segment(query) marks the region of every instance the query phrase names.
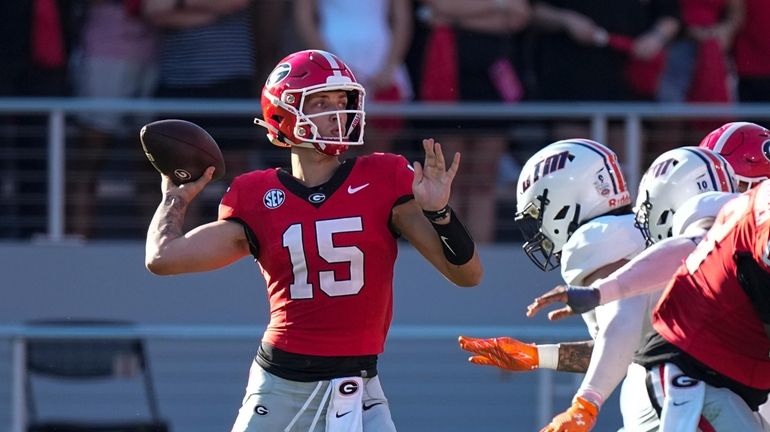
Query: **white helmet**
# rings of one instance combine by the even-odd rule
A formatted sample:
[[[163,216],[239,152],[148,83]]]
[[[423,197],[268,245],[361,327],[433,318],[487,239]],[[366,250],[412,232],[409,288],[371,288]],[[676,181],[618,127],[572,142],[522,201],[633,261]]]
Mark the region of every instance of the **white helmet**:
[[[614,152],[602,144],[586,139],[569,139],[553,143],[543,148],[530,158],[522,169],[517,186],[517,207],[516,220],[526,242],[523,246],[524,251],[541,270],[547,271],[558,267],[561,250],[571,235],[583,222],[630,204],[631,198]]]
[[[671,236],[675,211],[689,198],[709,191],[736,192],[735,174],[732,167],[720,154],[708,149],[696,147],[681,147],[663,153],[653,162],[641,180],[636,203],[636,225],[641,231],[648,245]]]

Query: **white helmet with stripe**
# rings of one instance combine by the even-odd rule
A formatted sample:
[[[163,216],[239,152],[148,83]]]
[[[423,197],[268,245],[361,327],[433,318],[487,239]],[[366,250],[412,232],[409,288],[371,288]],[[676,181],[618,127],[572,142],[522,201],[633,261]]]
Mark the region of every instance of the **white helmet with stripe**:
[[[641,180],[636,203],[636,225],[641,231],[649,245],[672,236],[672,230],[675,212],[689,199],[705,192],[736,192],[735,174],[731,166],[719,153],[701,147],[681,147],[663,153],[654,161]]]
[[[597,142],[585,139],[569,139],[552,143],[539,151],[528,160],[522,169],[517,186],[517,205],[516,220],[526,242],[523,247],[525,252],[541,270],[550,270],[558,267],[561,250],[574,231],[584,222],[631,204],[630,195],[615,153],[607,147]]]

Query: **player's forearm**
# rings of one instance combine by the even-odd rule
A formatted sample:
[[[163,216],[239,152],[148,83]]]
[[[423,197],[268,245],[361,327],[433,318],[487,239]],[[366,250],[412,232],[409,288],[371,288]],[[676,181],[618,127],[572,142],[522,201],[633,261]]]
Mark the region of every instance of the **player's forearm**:
[[[650,247],[608,277],[593,283],[591,286],[600,290],[600,304],[607,304],[617,300],[659,291],[664,289],[683,261],[696,248],[698,239],[681,236],[664,240]]]
[[[563,342],[558,345],[558,363],[556,369],[557,371],[583,373],[587,372],[594,346],[594,340],[576,342]]]
[[[183,236],[183,224],[189,203],[182,197],[175,195],[164,196],[162,203],[158,207],[149,226],[146,243],[146,251],[145,262],[148,269],[152,272],[158,274],[163,274],[163,250],[169,243]]]
[[[648,296],[639,296],[600,307],[596,311],[596,317],[600,329],[596,336],[594,348],[590,358],[586,374],[576,395],[584,398],[594,403],[597,407],[601,407],[604,401],[614,390],[622,380],[625,375],[634,353],[640,344],[642,340],[644,316],[649,314],[649,307],[653,299]]]
[[[537,357],[538,361],[537,368],[551,369],[563,372],[585,373],[588,368],[594,346],[594,340],[587,340],[576,342],[565,342],[557,344],[542,344],[536,345],[538,353]]]

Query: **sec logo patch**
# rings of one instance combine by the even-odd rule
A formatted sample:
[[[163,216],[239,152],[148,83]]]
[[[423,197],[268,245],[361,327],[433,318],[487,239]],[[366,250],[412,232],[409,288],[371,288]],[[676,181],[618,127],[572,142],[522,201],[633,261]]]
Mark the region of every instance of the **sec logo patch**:
[[[266,192],[263,198],[263,202],[266,207],[270,209],[274,209],[279,207],[285,200],[285,194],[282,190],[278,189],[271,189]]]

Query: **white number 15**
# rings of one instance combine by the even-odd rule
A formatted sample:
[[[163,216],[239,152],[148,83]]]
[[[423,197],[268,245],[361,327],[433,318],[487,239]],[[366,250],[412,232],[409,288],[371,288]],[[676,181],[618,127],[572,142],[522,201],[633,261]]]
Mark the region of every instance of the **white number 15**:
[[[364,282],[364,274],[363,270],[364,258],[363,252],[357,246],[333,246],[333,235],[337,233],[354,232],[362,232],[362,222],[360,217],[347,218],[319,221],[315,221],[316,243],[319,256],[330,263],[349,263],[350,269],[350,279],[344,280],[337,280],[333,271],[319,271],[319,288],[329,296],[338,296],[355,295],[362,289]],[[308,299],[313,298],[313,286],[309,283],[307,263],[303,242],[302,224],[293,224],[287,228],[283,235],[283,246],[288,249],[293,269],[294,281],[290,286],[290,298],[295,299]]]

